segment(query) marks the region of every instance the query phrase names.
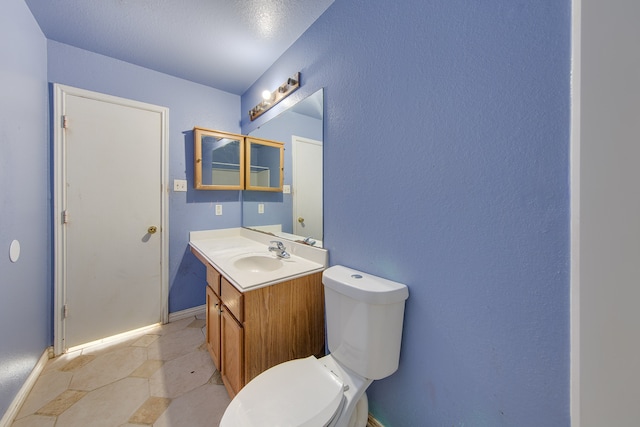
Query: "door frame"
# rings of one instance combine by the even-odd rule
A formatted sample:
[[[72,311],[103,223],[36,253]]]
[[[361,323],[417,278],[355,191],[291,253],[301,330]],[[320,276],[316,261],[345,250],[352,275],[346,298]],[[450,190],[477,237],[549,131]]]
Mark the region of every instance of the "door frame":
[[[64,239],[63,209],[65,205],[66,193],[65,178],[66,174],[65,155],[65,139],[63,114],[65,107],[65,96],[70,95],[159,113],[161,118],[161,182],[160,243],[161,257],[161,311],[160,316],[162,323],[168,323],[168,293],[169,289],[168,250],[169,223],[168,218],[168,116],[169,112],[168,108],[63,85],[53,83],[53,120],[51,120],[53,137],[53,212],[54,298],[53,317],[54,325],[54,355],[60,355],[64,350],[64,303],[66,299],[65,290],[66,277],[65,264],[66,243]]]

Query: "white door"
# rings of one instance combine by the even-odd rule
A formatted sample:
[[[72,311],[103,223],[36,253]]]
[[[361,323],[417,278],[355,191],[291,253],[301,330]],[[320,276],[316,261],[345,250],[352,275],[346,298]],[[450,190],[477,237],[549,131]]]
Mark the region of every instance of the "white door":
[[[60,129],[56,129],[55,150],[56,232],[56,318],[56,353],[84,344],[143,327],[165,321],[167,304],[166,250],[165,177],[165,144],[168,109],[68,87],[55,85],[55,117],[59,118]]]
[[[296,136],[292,136],[292,175],[293,225],[294,234],[307,237],[311,237],[317,240],[322,240],[323,236],[323,189],[322,185],[323,167],[322,142]]]

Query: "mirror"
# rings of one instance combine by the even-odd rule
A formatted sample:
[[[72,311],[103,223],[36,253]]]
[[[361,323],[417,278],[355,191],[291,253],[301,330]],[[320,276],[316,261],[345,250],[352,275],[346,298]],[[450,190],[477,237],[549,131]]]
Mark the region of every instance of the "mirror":
[[[246,178],[246,190],[273,191],[282,191],[283,179],[284,148],[282,143],[278,142],[251,138],[246,138],[247,145],[246,154],[246,167],[248,171]]]
[[[213,190],[238,190],[244,188],[244,169],[243,161],[244,141],[237,135],[195,127],[194,132],[194,189]]]
[[[323,202],[322,195],[323,173],[323,90],[320,89],[254,130],[250,135],[254,137],[284,142],[284,167],[283,192],[269,193],[254,191],[243,191],[242,218],[242,226],[256,230],[273,234],[279,238],[296,241],[304,240],[316,247],[322,247],[323,231]]]

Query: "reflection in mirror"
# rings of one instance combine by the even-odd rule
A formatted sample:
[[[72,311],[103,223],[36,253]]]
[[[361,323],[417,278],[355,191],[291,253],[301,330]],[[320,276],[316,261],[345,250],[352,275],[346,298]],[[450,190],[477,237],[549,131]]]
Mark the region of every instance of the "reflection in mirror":
[[[249,190],[274,191],[282,192],[283,176],[282,172],[283,166],[283,157],[284,155],[283,144],[279,142],[247,138],[247,147],[246,152],[248,173],[246,178],[247,182],[246,189]]]
[[[211,174],[203,174],[203,184],[208,185],[240,185],[240,175],[238,158],[240,149],[240,141],[223,138],[218,138],[211,136],[203,137],[203,164],[207,159],[207,155],[211,154],[211,159],[210,164],[212,168]]]
[[[243,146],[242,141],[236,135],[195,127],[194,132],[194,161],[194,185],[196,189],[241,189],[244,185],[242,160]]]
[[[322,247],[323,231],[322,173],[323,103],[323,89],[315,93],[295,104],[279,115],[265,123],[249,135],[285,143],[284,160],[284,181],[283,192],[269,193],[254,191],[243,191],[242,226],[276,235],[280,238],[298,241],[304,241],[317,247]]]

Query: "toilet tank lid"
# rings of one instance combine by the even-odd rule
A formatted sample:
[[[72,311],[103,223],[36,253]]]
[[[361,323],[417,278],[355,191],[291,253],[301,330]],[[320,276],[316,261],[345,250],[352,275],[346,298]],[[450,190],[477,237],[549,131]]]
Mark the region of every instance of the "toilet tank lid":
[[[326,269],[323,273],[323,284],[337,292],[357,300],[372,304],[390,304],[405,301],[408,297],[408,287],[403,284],[349,268],[344,266],[337,265]]]

